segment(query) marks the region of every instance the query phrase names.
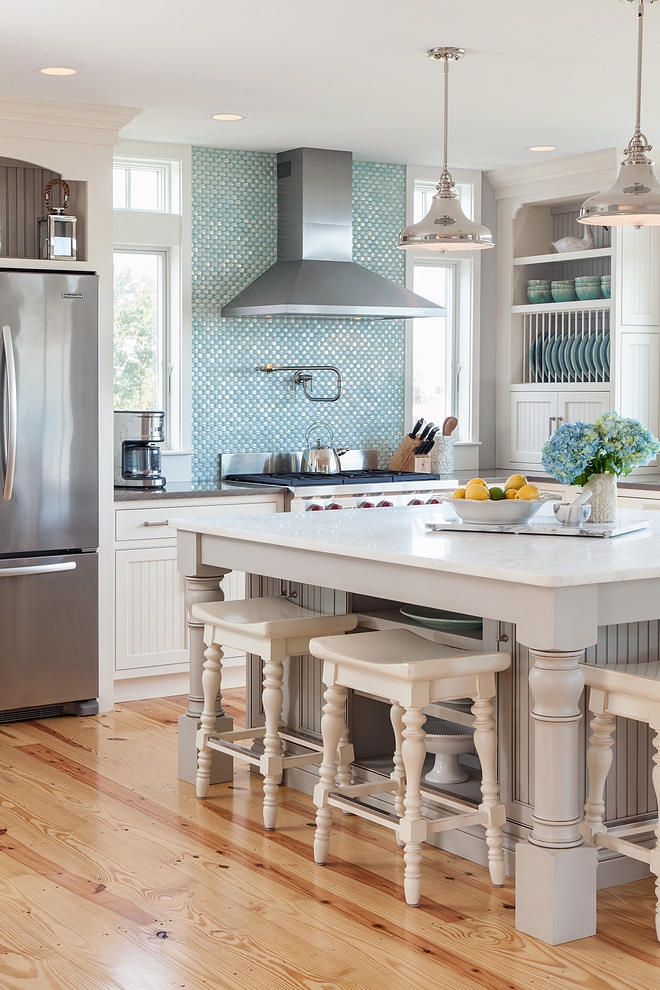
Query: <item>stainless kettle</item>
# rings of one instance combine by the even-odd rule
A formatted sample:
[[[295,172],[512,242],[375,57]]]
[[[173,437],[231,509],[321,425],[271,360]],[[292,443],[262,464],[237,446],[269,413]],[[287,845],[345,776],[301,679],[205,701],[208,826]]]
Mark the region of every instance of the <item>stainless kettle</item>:
[[[306,434],[307,448],[302,452],[301,469],[303,473],[339,474],[341,470],[339,456],[347,452],[350,448],[342,448],[336,449],[332,446],[333,440],[333,433],[330,426],[321,422],[315,422],[309,428]],[[311,437],[325,430],[329,433],[330,441],[330,446],[321,445],[321,439],[317,435],[316,446],[309,446]]]

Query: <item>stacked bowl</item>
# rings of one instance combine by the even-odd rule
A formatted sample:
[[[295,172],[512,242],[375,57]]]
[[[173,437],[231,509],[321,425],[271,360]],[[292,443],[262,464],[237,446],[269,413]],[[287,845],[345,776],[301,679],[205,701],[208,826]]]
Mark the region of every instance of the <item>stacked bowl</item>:
[[[602,298],[601,275],[593,276],[580,276],[575,278],[575,291],[578,299],[585,301]]]

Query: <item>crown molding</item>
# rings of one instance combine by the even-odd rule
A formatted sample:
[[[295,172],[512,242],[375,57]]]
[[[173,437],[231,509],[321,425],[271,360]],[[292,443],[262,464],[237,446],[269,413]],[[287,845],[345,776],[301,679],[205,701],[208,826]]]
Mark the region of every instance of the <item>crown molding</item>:
[[[9,98],[0,96],[0,135],[50,140],[73,140],[84,143],[113,145],[117,143],[119,131],[142,112],[137,108],[111,106],[80,103]]]
[[[575,177],[586,174],[614,170],[615,176],[621,152],[615,147],[592,152],[559,158],[548,159],[522,166],[492,170],[485,173],[490,182],[498,193],[497,198],[503,198],[508,194],[503,190],[511,190],[537,183],[541,184],[568,177]]]

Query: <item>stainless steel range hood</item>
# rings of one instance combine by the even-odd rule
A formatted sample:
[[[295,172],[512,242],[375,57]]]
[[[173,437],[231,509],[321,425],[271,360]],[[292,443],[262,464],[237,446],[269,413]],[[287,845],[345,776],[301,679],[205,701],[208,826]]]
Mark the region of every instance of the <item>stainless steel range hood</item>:
[[[352,261],[352,153],[305,148],[300,148],[277,155],[278,189],[278,261],[221,309],[222,317],[242,316],[301,315],[393,319],[444,316],[445,309]]]

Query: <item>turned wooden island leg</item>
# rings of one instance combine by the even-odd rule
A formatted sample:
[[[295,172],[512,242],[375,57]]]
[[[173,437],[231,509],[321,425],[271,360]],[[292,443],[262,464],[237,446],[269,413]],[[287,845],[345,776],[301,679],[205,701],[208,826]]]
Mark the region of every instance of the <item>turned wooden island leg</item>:
[[[534,702],[535,794],[532,831],[528,842],[517,843],[516,852],[516,928],[549,944],[556,944],[593,935],[596,931],[596,882],[597,850],[585,845],[579,827],[581,816],[578,785],[579,765],[578,727],[582,717],[579,706],[585,680],[578,662],[583,658],[583,651],[550,651],[529,649],[534,661],[529,680]]]
[[[190,688],[188,710],[178,718],[178,778],[192,784],[196,783],[198,765],[196,739],[201,720],[204,701],[202,685],[202,679],[205,657],[205,645],[203,641],[203,631],[204,623],[195,619],[191,612],[193,605],[225,600],[221,582],[226,574],[232,572],[228,569],[203,566],[203,574],[185,576],[188,641],[190,664]],[[233,760],[225,754],[209,750],[211,760],[209,768],[209,782],[213,784],[231,780],[233,773]],[[215,733],[231,731],[234,722],[223,710],[220,692],[215,700]]]

